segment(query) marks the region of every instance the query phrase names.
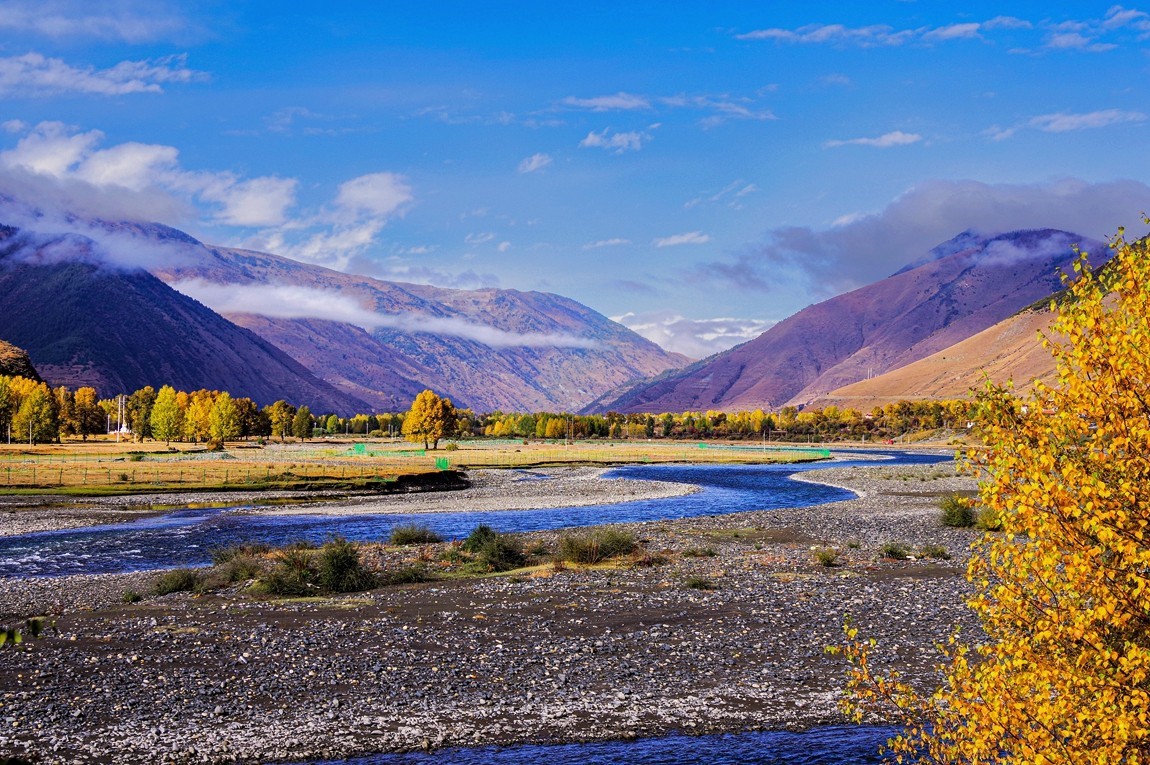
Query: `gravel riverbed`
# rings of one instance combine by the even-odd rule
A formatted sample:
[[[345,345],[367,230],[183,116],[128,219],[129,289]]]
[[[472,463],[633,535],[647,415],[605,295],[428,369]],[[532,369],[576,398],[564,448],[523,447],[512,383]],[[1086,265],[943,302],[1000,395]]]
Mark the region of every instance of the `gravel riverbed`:
[[[226,591],[197,597],[182,593],[122,604],[124,590],[147,592],[154,573],[0,582],[0,612],[9,619],[51,612],[59,633],[0,652],[0,753],[36,758],[37,762],[275,762],[459,745],[570,741],[764,729],[799,729],[844,721],[836,707],[846,667],[823,648],[841,640],[844,615],[881,645],[877,660],[895,663],[912,678],[929,683],[937,656],[933,647],[960,625],[968,637],[978,629],[963,601],[969,589],[962,575],[973,532],[943,527],[938,520],[938,496],[975,487],[947,465],[822,469],[803,478],[848,487],[860,498],[826,505],[629,525],[650,552],[666,559],[665,564],[582,570],[546,566],[528,574],[408,585],[325,599],[271,600]],[[946,547],[952,559],[882,560],[880,546],[890,541]],[[839,548],[839,566],[817,566],[811,547]],[[554,544],[556,532],[528,534],[529,542]],[[421,551],[389,549],[392,558],[415,557]],[[687,582],[710,582],[716,589],[692,589]]]

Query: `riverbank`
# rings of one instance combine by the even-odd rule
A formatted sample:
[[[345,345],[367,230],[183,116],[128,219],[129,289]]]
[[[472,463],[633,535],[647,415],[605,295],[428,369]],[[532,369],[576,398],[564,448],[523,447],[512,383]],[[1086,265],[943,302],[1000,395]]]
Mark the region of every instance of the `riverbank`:
[[[0,652],[1,749],[12,754],[33,753],[43,762],[207,762],[301,760],[416,748],[535,741],[570,741],[758,729],[798,729],[843,722],[835,706],[845,667],[822,649],[840,640],[844,613],[864,633],[880,640],[879,660],[894,660],[911,678],[930,681],[934,647],[961,624],[968,636],[977,629],[963,604],[965,556],[974,533],[940,526],[936,501],[941,494],[974,488],[946,465],[831,469],[809,475],[859,492],[860,498],[821,506],[627,525],[645,544],[652,565],[584,570],[548,567],[516,576],[426,583],[319,600],[270,601],[225,593],[200,597],[180,593],[125,606],[118,602],[127,588],[145,592],[149,574],[0,581],[0,600],[9,614],[54,610],[60,634]],[[946,547],[952,559],[882,560],[881,547],[890,541]],[[841,564],[824,568],[814,562],[811,547],[838,547]],[[555,544],[556,532],[525,535],[532,543]],[[415,559],[418,548],[386,553]]]

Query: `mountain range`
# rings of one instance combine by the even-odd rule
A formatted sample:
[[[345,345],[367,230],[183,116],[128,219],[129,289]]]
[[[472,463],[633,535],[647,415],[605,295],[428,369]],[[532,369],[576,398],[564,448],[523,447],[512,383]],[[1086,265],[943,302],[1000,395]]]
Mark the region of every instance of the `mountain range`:
[[[808,307],[770,328],[758,338],[694,364],[609,394],[593,403],[588,409],[651,412],[675,411],[777,409],[785,405],[807,405],[826,398],[831,391],[915,363],[971,338],[964,352],[972,370],[980,369],[989,339],[981,333],[1061,288],[1060,271],[1069,269],[1075,259],[1074,246],[1091,253],[1096,264],[1110,254],[1104,244],[1064,231],[1046,229],[1014,232],[988,237],[965,231],[892,276]],[[1030,342],[1037,347],[1036,335],[1030,334]]]
[[[267,404],[280,397],[324,412],[403,411],[420,390],[429,387],[479,411],[573,410],[624,382],[665,371],[687,361],[573,300],[548,293],[490,289],[469,291],[390,282],[347,274],[259,252],[209,246],[180,231],[155,224],[97,222],[84,233],[42,234],[7,226],[0,231],[0,336],[26,349],[43,376],[54,385],[93,385],[104,395],[167,383],[183,389],[220,388]]]

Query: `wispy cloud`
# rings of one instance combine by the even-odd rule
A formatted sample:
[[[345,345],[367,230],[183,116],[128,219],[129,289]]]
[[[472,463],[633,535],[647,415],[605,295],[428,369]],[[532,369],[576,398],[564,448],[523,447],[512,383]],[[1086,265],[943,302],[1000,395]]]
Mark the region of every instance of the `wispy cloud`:
[[[743,208],[742,199],[759,191],[756,185],[740,179],[732,182],[718,191],[708,192],[693,198],[684,203],[684,209],[690,209],[703,204],[720,204],[735,210]]]
[[[55,39],[80,38],[141,43],[184,38],[190,35],[202,35],[203,31],[186,17],[178,5],[162,0],[104,0],[98,3],[87,0],[5,0],[0,6],[0,28],[17,32]]]
[[[1115,109],[1110,109],[1084,113],[1060,113],[1043,115],[1033,118],[1030,122],[1031,126],[1046,132],[1064,132],[1103,127],[1116,124],[1145,121],[1148,117],[1145,113],[1134,111],[1126,111]]]
[[[686,245],[707,244],[710,240],[710,236],[700,231],[691,231],[693,232],[682,233],[654,239],[651,243],[658,248]]]
[[[177,83],[182,84],[208,80],[208,74],[187,68],[185,56],[172,56],[153,60],[125,61],[107,69],[71,66],[62,60],[32,52],[20,56],[0,58],[0,95],[46,96],[73,93],[111,96],[144,93],[161,93],[165,84]]]
[[[552,157],[544,153],[536,153],[520,161],[518,165],[517,169],[520,174],[526,174],[538,171],[554,163]]]
[[[174,282],[172,287],[222,313],[246,313],[286,319],[310,318],[347,323],[369,330],[388,329],[404,332],[446,335],[470,340],[492,347],[549,347],[594,348],[599,346],[597,340],[559,332],[516,333],[450,316],[432,316],[410,312],[391,314],[373,311],[357,298],[338,291],[295,285],[251,284],[220,284],[197,279]]]
[[[627,111],[651,109],[651,103],[648,98],[630,93],[620,92],[616,94],[584,98],[570,96],[562,100],[563,105],[570,108],[583,109],[599,112],[610,111]]]
[[[823,147],[830,148],[855,145],[879,148],[888,148],[913,144],[922,141],[922,136],[915,133],[907,133],[900,131],[893,131],[871,139],[867,137],[841,140],[829,140],[823,143]]]
[[[1143,122],[1149,117],[1144,112],[1107,109],[1083,113],[1062,112],[1035,116],[1024,123],[1010,127],[992,126],[982,133],[994,141],[1001,141],[1011,138],[1021,130],[1028,128],[1051,133],[1059,133],[1106,127],[1119,124]]]
[[[588,250],[598,249],[608,247],[612,247],[630,244],[631,240],[623,238],[609,238],[611,239],[600,240],[588,243],[583,245],[583,249]]]
[[[633,131],[612,133],[608,127],[597,133],[592,130],[578,145],[583,148],[603,148],[619,154],[629,151],[639,151],[645,142],[651,139],[650,134]]]

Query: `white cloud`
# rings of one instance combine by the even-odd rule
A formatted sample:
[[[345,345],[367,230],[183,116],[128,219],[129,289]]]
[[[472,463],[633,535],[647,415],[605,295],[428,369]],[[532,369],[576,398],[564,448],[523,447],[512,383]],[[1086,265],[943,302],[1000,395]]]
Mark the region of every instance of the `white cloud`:
[[[631,240],[623,238],[609,238],[611,239],[600,240],[588,243],[583,245],[583,249],[588,250],[598,249],[606,247],[612,247],[630,244]]]
[[[772,230],[766,242],[730,259],[701,263],[694,275],[737,289],[767,292],[800,288],[835,294],[885,277],[966,229],[972,229],[986,235],[1024,229],[1056,228],[1098,240],[1114,234],[1119,226],[1127,226],[1129,236],[1138,226],[1140,211],[1150,209],[1150,185],[1129,179],[1096,184],[1073,178],[1038,184],[988,184],[976,181],[929,181],[913,187],[878,212],[855,216],[827,230],[798,225]]]
[[[1131,122],[1141,122],[1147,120],[1147,115],[1141,112],[1111,109],[1084,113],[1061,113],[1041,115],[1031,119],[1029,125],[1045,132],[1065,132],[1091,128],[1098,128],[1116,124]]]
[[[1080,50],[1090,52],[1105,52],[1115,49],[1118,45],[1111,43],[1097,43],[1094,37],[1084,35],[1076,31],[1053,34],[1046,42],[1045,47],[1054,50]]]
[[[0,123],[0,129],[1,129],[8,133],[20,133],[26,131],[28,127],[27,123],[23,122],[22,120],[12,119]]]
[[[884,148],[914,144],[922,140],[922,136],[918,134],[899,131],[892,131],[875,138],[860,138],[840,140],[827,140],[822,146],[830,148],[853,145]]]
[[[690,232],[653,239],[652,244],[659,248],[684,245],[697,244],[707,244],[710,240],[710,236],[699,231]]]
[[[609,111],[645,110],[651,108],[651,103],[647,98],[640,96],[623,92],[617,94],[587,98],[579,98],[572,96],[565,98],[562,103],[567,107],[585,109],[598,112]]]
[[[356,220],[364,216],[373,217],[386,217],[392,215],[413,199],[411,187],[403,176],[388,171],[363,175],[340,184],[335,202],[337,210],[335,217],[337,221]]]
[[[649,141],[651,137],[649,134],[636,132],[610,133],[609,127],[598,133],[591,131],[578,145],[583,148],[596,147],[614,151],[614,153],[620,154],[630,150],[637,151],[641,149],[644,141]]]
[[[288,210],[295,205],[298,180],[267,176],[238,182],[230,177],[222,184],[213,184],[199,193],[202,199],[219,203],[222,209],[216,216],[217,221],[230,226],[251,227],[279,226],[286,222]]]
[[[183,15],[178,4],[156,0],[102,0],[96,3],[89,0],[5,0],[0,6],[0,29],[57,39],[72,38],[89,38],[139,43],[180,37],[199,32]]]
[[[498,252],[505,253],[510,250],[512,246],[510,241],[501,241],[497,248]]]
[[[129,142],[102,149],[103,133],[96,130],[81,132],[57,122],[43,122],[19,140],[15,148],[0,153],[0,166],[9,170],[21,170],[70,186],[72,197],[80,197],[80,209],[87,208],[82,198],[100,195],[114,197],[124,191],[155,193],[205,203],[214,210],[213,217],[219,223],[241,226],[267,226],[282,223],[288,208],[294,204],[296,181],[271,177],[241,179],[228,172],[191,172],[181,168],[176,147]],[[135,220],[156,207],[153,203],[134,209],[125,205],[123,217]],[[180,206],[172,203],[168,209]]]
[[[701,359],[755,338],[771,327],[776,322],[753,319],[727,318],[689,319],[669,309],[646,313],[628,313],[610,318],[669,351],[680,353],[692,359]]]
[[[156,221],[178,226],[200,217],[203,223],[243,229],[230,243],[342,269],[354,258],[378,244],[379,235],[390,219],[402,214],[414,195],[405,177],[385,172],[366,174],[341,183],[332,201],[319,209],[294,215],[298,180],[273,176],[245,178],[229,171],[188,170],[181,166],[176,147],[130,142],[101,149],[104,136],[99,130],[82,132],[60,123],[43,122],[25,133],[13,148],[0,153],[0,191],[41,206],[80,216],[96,217],[109,220]]]
[[[923,40],[942,40],[965,39],[973,39],[980,38],[979,31],[982,25],[976,22],[970,22],[966,23],[958,23],[932,29],[923,34]]]
[[[792,30],[777,28],[769,28],[736,35],[737,40],[773,40],[779,42],[806,43],[849,43],[865,47],[902,45],[917,34],[914,30],[897,31],[886,25],[873,25],[853,28],[840,24],[811,24]]]
[[[13,57],[0,57],[0,95],[46,96],[67,93],[79,93],[110,96],[143,93],[161,93],[165,83],[188,83],[207,79],[207,74],[186,68],[184,56],[173,56],[155,60],[124,61],[111,68],[99,70],[92,67],[74,67],[57,58],[49,58],[35,52]]]
[[[425,333],[452,336],[474,341],[493,347],[550,347],[593,348],[599,345],[594,339],[561,333],[515,333],[487,325],[475,324],[458,317],[432,316],[417,313],[387,314],[371,310],[355,297],[338,291],[296,285],[246,284],[219,284],[198,279],[173,282],[172,287],[222,313],[246,313],[286,319],[309,318],[348,323],[368,330],[387,329],[408,333]]]
[[[525,174],[535,172],[553,163],[552,157],[544,153],[535,153],[520,162],[517,169],[520,174]]]
[[[1031,22],[1011,16],[1002,15],[990,19],[982,24],[983,29],[1032,29],[1033,25]]]

